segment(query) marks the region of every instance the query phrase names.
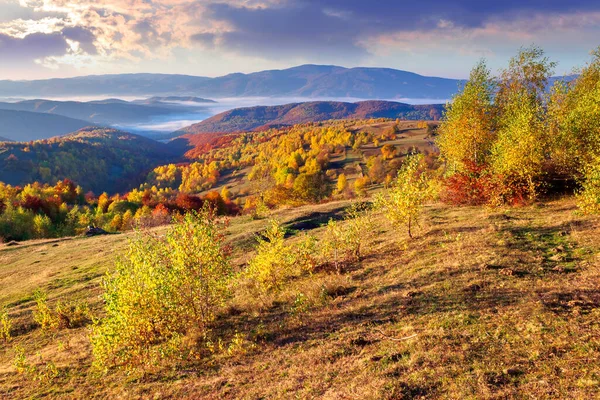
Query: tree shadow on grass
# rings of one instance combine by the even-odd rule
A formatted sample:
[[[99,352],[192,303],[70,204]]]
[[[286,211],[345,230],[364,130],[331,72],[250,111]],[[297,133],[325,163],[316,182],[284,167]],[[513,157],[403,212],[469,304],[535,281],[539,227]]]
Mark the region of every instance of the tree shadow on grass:
[[[344,220],[344,215],[345,205],[326,212],[313,212],[307,215],[304,215],[288,222],[284,226],[292,233],[288,233],[289,236],[293,235],[294,231],[307,231],[319,228],[327,224],[331,219],[335,221]]]

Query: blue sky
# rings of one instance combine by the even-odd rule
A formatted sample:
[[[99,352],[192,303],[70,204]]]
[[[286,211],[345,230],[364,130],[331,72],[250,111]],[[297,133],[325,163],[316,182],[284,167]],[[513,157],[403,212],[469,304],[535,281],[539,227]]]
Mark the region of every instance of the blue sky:
[[[600,2],[585,0],[476,1],[424,0],[417,1],[387,0],[160,0],[0,0],[0,79],[28,79],[122,72],[156,72],[214,76],[230,73],[284,68],[305,63],[389,67],[430,75],[461,78],[467,76],[472,65],[484,56],[493,69],[500,68],[520,47],[535,44],[542,46],[551,58],[559,63],[556,73],[567,73],[586,62],[590,50],[600,45]]]

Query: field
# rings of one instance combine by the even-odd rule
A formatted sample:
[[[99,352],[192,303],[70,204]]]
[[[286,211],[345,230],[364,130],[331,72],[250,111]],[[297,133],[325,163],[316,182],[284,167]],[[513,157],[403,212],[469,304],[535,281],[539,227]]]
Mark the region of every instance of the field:
[[[511,398],[593,398],[600,389],[600,242],[600,219],[578,215],[571,198],[558,198],[519,208],[493,209],[474,207],[455,208],[435,203],[427,205],[416,239],[409,240],[404,231],[391,228],[379,214],[363,262],[347,265],[341,275],[325,269],[293,281],[269,307],[257,307],[254,301],[239,292],[218,318],[213,334],[223,338],[224,348],[213,357],[158,373],[152,371],[142,376],[112,371],[107,377],[89,368],[92,360],[87,327],[44,333],[32,322],[32,292],[38,288],[48,291],[50,305],[59,300],[87,300],[94,314],[101,316],[100,280],[123,249],[131,233],[91,238],[30,242],[0,247],[0,304],[6,304],[14,321],[13,340],[0,346],[0,397],[7,398],[283,398],[367,399],[454,398],[490,399]],[[348,201],[341,201],[276,211],[274,215],[290,228],[289,242],[297,240],[302,229],[322,238],[327,219],[340,217]],[[255,237],[268,223],[244,216],[231,218],[227,239],[234,247],[235,264],[241,268],[252,252]],[[16,374],[14,350],[21,345],[29,363],[37,367],[33,374]],[[51,364],[57,368],[53,374],[47,373]]]

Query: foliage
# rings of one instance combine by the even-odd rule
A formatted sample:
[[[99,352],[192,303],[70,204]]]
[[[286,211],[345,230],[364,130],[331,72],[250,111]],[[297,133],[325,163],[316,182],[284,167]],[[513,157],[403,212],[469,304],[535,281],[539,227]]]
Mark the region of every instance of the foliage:
[[[262,236],[257,237],[258,243],[256,249],[256,255],[251,259],[245,272],[245,276],[249,279],[258,294],[264,295],[271,291],[277,291],[286,280],[295,273],[296,262],[296,258],[292,248],[287,245],[284,240],[286,231],[279,221],[272,219]]]
[[[342,173],[338,177],[336,189],[339,194],[340,192],[340,194],[345,192],[348,186],[347,179],[346,175]]]
[[[38,289],[34,293],[34,299],[36,303],[36,309],[33,314],[34,320],[44,331],[55,329],[59,327],[59,321],[54,311],[52,311],[47,302],[47,294],[43,291]]]
[[[152,140],[111,129],[92,128],[79,131],[66,136],[26,143],[3,142],[0,146],[0,153],[5,153],[0,159],[0,180],[15,185],[22,185],[32,182],[50,183],[67,178],[85,184],[86,189],[98,192],[106,190],[117,192],[131,188],[133,184],[140,183],[140,174],[158,163],[172,160],[173,156],[167,146]]]
[[[438,129],[439,137],[438,142],[443,160],[447,163],[449,173],[462,172],[468,164],[473,165],[479,165],[485,162],[489,154],[494,138],[493,94],[495,89],[495,85],[485,61],[481,61],[472,70],[469,79],[460,93],[456,95],[448,105],[444,119]]]
[[[124,259],[117,262],[115,272],[104,281],[106,318],[94,325],[91,339],[97,366],[106,368],[113,365],[129,368],[153,366],[187,349],[184,339],[186,335],[195,334],[205,338],[211,323],[228,295],[228,283],[232,272],[222,233],[223,226],[216,218],[214,212],[206,207],[200,213],[192,212],[188,213],[171,227],[165,237],[139,234],[131,243]]]
[[[326,259],[331,259],[334,267],[339,274],[341,272],[343,263],[349,261],[356,262],[360,262],[363,256],[364,250],[364,244],[372,233],[372,229],[374,228],[371,211],[368,207],[361,203],[353,203],[346,210],[343,223],[330,219],[327,225],[323,247],[323,251],[326,255]]]
[[[73,302],[75,301],[67,302],[61,301],[56,304],[54,311],[58,320],[58,327],[72,329],[80,327],[85,325],[92,321],[93,318],[89,306],[86,302]]]
[[[0,308],[0,339],[6,342],[10,341],[11,337],[12,321],[9,316],[6,308]]]
[[[584,172],[581,184],[581,188],[576,195],[577,201],[580,208],[586,214],[600,214],[600,155],[596,162],[589,163]]]
[[[490,164],[491,170],[503,180],[504,185],[509,191],[518,186],[527,187],[527,196],[532,199],[536,197],[538,190],[537,181],[543,173],[543,166],[547,152],[548,141],[545,126],[545,111],[543,95],[555,64],[549,61],[540,48],[533,47],[526,49],[521,49],[516,57],[512,58],[507,69],[502,73],[498,93],[494,99],[499,112],[498,120],[497,136],[491,151]]]
[[[418,225],[418,220],[422,207],[426,201],[432,197],[432,186],[430,182],[430,178],[426,172],[422,171],[423,155],[414,155],[408,157],[398,173],[396,180],[391,187],[377,197],[375,201],[376,207],[383,211],[390,222],[398,227],[406,223],[407,230],[409,237],[413,238],[412,229],[413,225]]]

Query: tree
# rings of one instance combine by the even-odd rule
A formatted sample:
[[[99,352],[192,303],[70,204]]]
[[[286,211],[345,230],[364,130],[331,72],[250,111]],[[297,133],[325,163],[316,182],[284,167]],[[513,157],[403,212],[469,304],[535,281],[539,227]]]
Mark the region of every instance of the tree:
[[[231,191],[226,187],[228,186],[224,186],[222,189],[220,194],[223,200],[226,201],[231,201]]]
[[[567,173],[581,177],[587,172],[591,171],[590,167],[595,163],[600,155],[600,121],[597,117],[600,109],[600,47],[592,52],[592,59],[580,72],[577,78],[569,84],[559,81],[554,85],[548,106],[550,129],[549,136],[553,138],[552,155],[554,161]]]
[[[548,59],[541,48],[533,46],[522,50],[510,60],[508,68],[502,72],[498,92],[494,100],[498,114],[496,139],[491,149],[490,168],[500,178],[502,183],[498,201],[503,202],[506,195],[512,196],[512,192],[520,187],[525,188],[527,198],[534,199],[537,194],[537,180],[542,175],[548,149],[548,139],[545,121],[544,93],[555,64]]]
[[[345,174],[343,173],[338,176],[337,187],[337,192],[339,193],[343,193],[347,188],[347,179]]]
[[[370,157],[367,162],[368,172],[369,177],[372,183],[378,183],[382,181],[385,177],[385,167],[382,159],[379,155],[378,157]]]
[[[485,61],[481,60],[472,70],[469,79],[460,93],[457,94],[447,106],[445,117],[438,129],[439,136],[438,143],[442,160],[446,162],[448,175],[465,169],[465,162],[478,165],[486,163],[495,137],[494,128],[493,98],[495,85]]]
[[[361,176],[356,179],[354,183],[354,190],[357,196],[366,196],[367,192],[366,191],[366,187],[368,183],[368,178],[363,176]]]
[[[396,155],[396,148],[394,145],[390,144],[385,144],[381,149],[382,157],[383,155],[384,160],[393,159]]]
[[[432,188],[428,174],[421,170],[423,162],[423,156],[419,154],[408,157],[399,171],[396,179],[391,188],[386,190],[383,194],[378,195],[375,201],[376,206],[383,211],[390,222],[396,227],[406,224],[409,237],[413,239],[412,229],[413,225],[418,224],[418,219],[420,215],[423,204],[432,197]]]

